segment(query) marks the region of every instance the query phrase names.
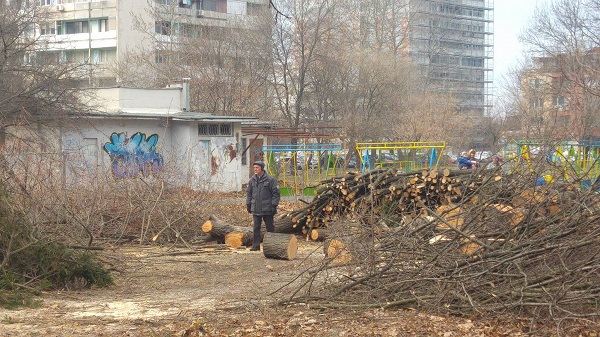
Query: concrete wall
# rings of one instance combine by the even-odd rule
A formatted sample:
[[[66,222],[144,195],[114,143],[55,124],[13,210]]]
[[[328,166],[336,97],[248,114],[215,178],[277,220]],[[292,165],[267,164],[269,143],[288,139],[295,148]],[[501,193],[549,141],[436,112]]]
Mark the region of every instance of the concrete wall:
[[[182,111],[182,100],[181,95],[184,94],[181,87],[164,88],[159,90],[155,89],[128,88],[123,87],[113,88],[105,88],[94,90],[95,96],[92,105],[101,106],[104,112],[119,112],[124,109],[130,112],[136,111],[146,113],[150,112],[175,113]]]
[[[239,146],[236,140],[235,134],[240,132],[240,124],[236,123],[234,136],[220,137],[199,137],[197,122],[179,121],[167,124],[166,120],[152,119],[118,119],[109,117],[102,119],[86,119],[77,130],[63,130],[62,143],[65,158],[67,183],[77,183],[79,177],[85,174],[111,174],[116,179],[125,179],[143,176],[150,178],[158,176],[176,186],[187,186],[196,190],[210,190],[226,192],[241,190],[241,161],[238,156]]]

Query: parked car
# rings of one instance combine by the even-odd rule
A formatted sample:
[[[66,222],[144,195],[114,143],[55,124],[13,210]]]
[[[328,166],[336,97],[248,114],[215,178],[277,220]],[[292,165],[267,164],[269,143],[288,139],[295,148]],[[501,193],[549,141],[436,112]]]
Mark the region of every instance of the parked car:
[[[296,166],[298,170],[303,170],[307,165],[309,170],[310,169],[314,169],[318,167],[318,162],[316,156],[309,157],[310,159],[307,164],[307,160],[303,155],[297,154]]]
[[[476,151],[475,155],[475,159],[481,162],[488,162],[492,160],[493,154],[491,151]]]
[[[346,165],[347,168],[357,168],[357,160],[355,155],[351,156],[347,163],[344,155],[341,155],[338,160],[338,167],[343,167]]]
[[[395,162],[399,161],[397,155],[389,153],[383,153],[381,156],[381,162]]]

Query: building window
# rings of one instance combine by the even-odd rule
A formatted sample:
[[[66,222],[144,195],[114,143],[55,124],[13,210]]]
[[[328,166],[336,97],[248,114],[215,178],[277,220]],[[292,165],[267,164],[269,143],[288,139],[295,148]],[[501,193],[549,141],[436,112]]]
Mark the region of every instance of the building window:
[[[221,124],[220,127],[220,134],[223,135],[230,135],[232,134],[231,125],[229,124]]]
[[[116,56],[116,50],[114,49],[93,49],[92,52],[92,63],[94,64],[98,64],[110,62],[114,60]]]
[[[262,5],[248,2],[247,5],[247,14],[251,16],[258,16],[263,10],[263,9]]]
[[[559,127],[566,128],[570,128],[571,124],[570,121],[570,116],[560,116],[559,115],[558,120]]]
[[[219,124],[202,123],[198,125],[198,134],[205,136],[232,136],[232,124],[229,123]]]
[[[40,6],[55,5],[57,1],[55,0],[37,0],[37,5]]]
[[[543,80],[538,78],[535,78],[530,80],[530,84],[531,88],[537,89],[542,88],[543,84]]]
[[[247,157],[248,159],[247,153],[249,149],[247,149],[247,138],[243,138],[242,136],[242,152],[241,164],[243,165],[247,165]]]
[[[77,21],[65,22],[63,23],[64,29],[64,34],[72,34],[89,33],[88,21],[86,20],[84,21]]]
[[[188,8],[190,8],[192,5],[192,0],[179,0],[179,4],[178,2],[179,7]]]
[[[531,99],[530,100],[530,104],[531,108],[542,108],[543,106],[543,98],[533,98]]]
[[[223,13],[227,13],[227,1],[225,0],[203,0],[201,3],[201,9],[204,10],[219,12]]]
[[[565,97],[561,96],[557,96],[553,97],[553,105],[556,107],[563,107],[565,104]]]
[[[101,19],[99,20],[98,21],[98,32],[105,32],[109,31],[108,20],[109,19]]]
[[[59,52],[53,51],[51,52],[40,52],[36,54],[35,58],[36,64],[41,65],[54,65],[59,63],[59,61],[60,57]]]
[[[55,35],[56,33],[56,25],[53,21],[52,23],[44,23],[40,24],[40,34],[43,35]]]
[[[24,64],[29,65],[34,65],[35,63],[35,53],[30,52],[26,52],[24,55]]]
[[[155,62],[158,64],[163,64],[168,63],[169,59],[168,55],[166,51],[158,50],[157,49],[155,56]]]
[[[156,21],[155,24],[155,31],[157,34],[166,35],[170,35],[171,33],[171,23],[168,21]]]

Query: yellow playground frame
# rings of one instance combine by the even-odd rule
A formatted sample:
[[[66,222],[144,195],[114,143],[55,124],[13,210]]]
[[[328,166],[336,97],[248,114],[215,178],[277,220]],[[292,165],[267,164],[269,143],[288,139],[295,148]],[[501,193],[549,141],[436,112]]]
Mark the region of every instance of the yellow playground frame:
[[[446,141],[436,141],[432,142],[362,142],[356,144],[356,149],[360,159],[362,172],[376,168],[392,166],[408,172],[428,168],[428,169],[437,168],[446,146]]]
[[[600,140],[565,140],[557,141],[534,139],[516,139],[509,143],[516,145],[516,157],[513,166],[525,164],[531,169],[531,157],[536,151],[543,150],[547,160],[552,163],[559,164],[562,169],[562,174],[567,181],[579,181],[585,189],[600,175]],[[505,144],[505,153],[509,153]]]
[[[342,144],[336,143],[306,143],[302,144],[266,145],[261,148],[265,155],[266,169],[269,174],[276,177],[281,183],[280,187],[282,195],[314,195],[314,190],[316,185],[327,177],[336,175],[339,167],[339,160],[344,151]]]

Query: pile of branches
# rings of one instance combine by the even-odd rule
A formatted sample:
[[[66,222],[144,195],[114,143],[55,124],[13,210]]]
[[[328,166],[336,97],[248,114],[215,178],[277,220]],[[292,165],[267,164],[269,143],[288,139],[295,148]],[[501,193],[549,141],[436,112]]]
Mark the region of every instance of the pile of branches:
[[[355,196],[352,200],[344,198],[355,191],[364,195],[361,199],[375,214],[365,214],[355,222],[341,219],[328,227],[334,232],[325,247],[327,257],[320,266],[306,274],[306,284],[290,292],[288,302],[312,302],[311,306],[336,307],[424,308],[429,311],[455,314],[518,313],[534,318],[595,318],[600,309],[600,195],[595,191],[581,189],[579,184],[557,181],[536,187],[535,181],[542,173],[533,169],[504,174],[499,170],[477,171],[461,174],[442,174],[440,179],[452,180],[452,189],[442,188],[445,183],[427,173],[418,177],[402,174],[390,175],[389,169],[384,177],[360,183],[358,179],[344,192],[334,186],[343,182],[336,179],[313,203],[324,201],[334,209],[358,207]],[[322,225],[310,215],[306,222]],[[386,191],[378,186],[388,186]]]

